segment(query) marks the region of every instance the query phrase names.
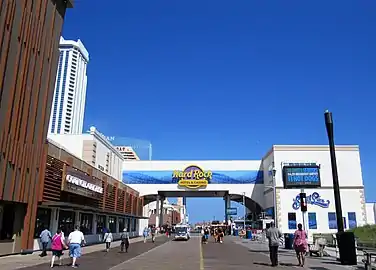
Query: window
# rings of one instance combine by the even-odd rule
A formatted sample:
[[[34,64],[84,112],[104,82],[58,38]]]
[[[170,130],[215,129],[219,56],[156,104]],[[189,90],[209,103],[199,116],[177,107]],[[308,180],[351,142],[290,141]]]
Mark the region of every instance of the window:
[[[50,225],[51,214],[51,210],[50,209],[38,208],[37,211],[36,217],[36,221],[34,233],[34,238],[39,238],[41,232],[45,229],[49,229]]]
[[[308,217],[309,229],[317,229],[317,224],[316,213],[308,213]]]
[[[343,217],[343,223],[344,229],[347,229],[347,226],[346,217]]]
[[[352,229],[357,227],[356,213],[354,212],[350,212],[349,211],[348,216],[349,229]]]
[[[296,214],[297,213],[288,213],[288,228],[291,229],[297,229]]]
[[[131,232],[131,222],[130,218],[127,218],[126,221],[127,226],[125,227],[127,227],[127,231],[130,232]]]
[[[80,214],[80,229],[83,233],[83,234],[87,235],[91,235],[93,232],[92,233],[93,219],[93,214],[81,213]]]
[[[125,219],[124,218],[120,218],[118,219],[119,223],[119,232],[123,232],[123,231],[125,227]]]
[[[60,210],[59,213],[59,217],[58,228],[59,228],[63,231],[64,235],[68,236],[74,229],[75,221],[75,212],[71,211],[66,211]]]
[[[329,212],[328,215],[328,219],[329,229],[337,229],[336,213],[333,212]]]
[[[116,229],[116,217],[109,217],[109,229],[112,233],[116,233],[117,232]]]
[[[103,232],[104,227],[105,229],[106,223],[106,216],[102,215],[98,215],[97,218],[97,223],[96,234],[102,234]]]

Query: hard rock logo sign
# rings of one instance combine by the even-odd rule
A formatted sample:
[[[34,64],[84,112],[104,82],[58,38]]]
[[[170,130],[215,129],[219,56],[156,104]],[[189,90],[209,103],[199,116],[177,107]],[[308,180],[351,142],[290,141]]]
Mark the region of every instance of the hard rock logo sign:
[[[206,187],[209,183],[212,178],[212,171],[205,171],[201,168],[200,167],[195,165],[191,165],[186,168],[182,171],[177,170],[173,172],[173,177],[172,175],[173,180],[177,181],[177,182],[179,186],[188,188],[192,189],[196,189],[202,187]]]

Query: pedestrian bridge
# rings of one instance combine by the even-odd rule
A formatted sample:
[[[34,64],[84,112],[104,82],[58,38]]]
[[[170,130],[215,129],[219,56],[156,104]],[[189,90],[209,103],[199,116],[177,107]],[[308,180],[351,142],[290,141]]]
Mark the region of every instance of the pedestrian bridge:
[[[225,197],[227,194],[231,200],[240,202],[245,195],[245,203],[247,208],[252,211],[259,212],[264,208],[264,173],[261,165],[261,161],[241,161],[125,161],[123,164],[123,182],[139,192],[144,198],[144,205],[156,200],[157,195],[165,197]]]

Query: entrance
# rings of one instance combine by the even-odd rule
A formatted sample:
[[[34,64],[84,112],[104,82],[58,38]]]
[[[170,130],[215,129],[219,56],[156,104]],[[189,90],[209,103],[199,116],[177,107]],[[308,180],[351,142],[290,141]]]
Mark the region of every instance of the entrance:
[[[230,194],[229,191],[224,190],[220,191],[190,190],[184,190],[182,191],[160,191],[156,194],[144,196],[144,216],[149,216],[149,224],[159,227],[175,225],[178,223],[184,223],[182,224],[190,223],[188,217],[186,210],[187,206],[187,198],[223,198],[224,202],[223,209],[223,217],[215,217],[220,222],[224,221],[225,225],[230,225],[231,221],[239,220],[239,216],[242,220],[245,217],[249,226],[254,227],[253,224],[256,224],[257,219],[261,216],[262,210],[261,206],[246,196],[237,194]],[[237,202],[242,204],[244,203],[247,210],[246,213],[238,213],[236,208],[231,207],[231,201]],[[172,205],[165,205],[165,200],[168,198],[178,198],[177,203]],[[176,218],[179,214],[181,218]]]

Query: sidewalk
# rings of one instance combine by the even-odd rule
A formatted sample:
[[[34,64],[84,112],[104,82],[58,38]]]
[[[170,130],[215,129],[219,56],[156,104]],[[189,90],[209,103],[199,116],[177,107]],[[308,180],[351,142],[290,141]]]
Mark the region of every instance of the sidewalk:
[[[329,269],[333,270],[364,269],[363,264],[358,264],[358,266],[344,266],[339,263],[336,259],[335,254],[336,254],[334,249],[328,252],[330,256],[328,257],[313,257],[307,256],[306,259],[305,268],[312,269],[317,269],[324,270]],[[232,240],[236,243],[245,247],[251,252],[259,253],[264,255],[266,257],[266,261],[269,261],[269,251],[267,243],[263,243],[249,240],[245,239],[241,239],[238,237],[232,237]],[[282,266],[288,266],[290,267],[297,266],[297,259],[294,251],[281,248],[279,250],[279,261]]]
[[[0,258],[0,270],[10,270],[19,269],[27,267],[34,266],[46,263],[51,260],[50,252],[48,252],[48,256],[43,257],[39,257],[40,251],[37,251],[32,254],[26,255],[12,255]],[[82,253],[85,254],[91,253],[104,250],[104,243],[88,246],[82,248]],[[138,237],[130,239],[130,244],[143,241],[143,237]],[[120,241],[112,242],[111,248],[115,248],[120,246]],[[65,250],[64,258],[67,258],[69,251]],[[160,234],[156,237],[161,236]]]

